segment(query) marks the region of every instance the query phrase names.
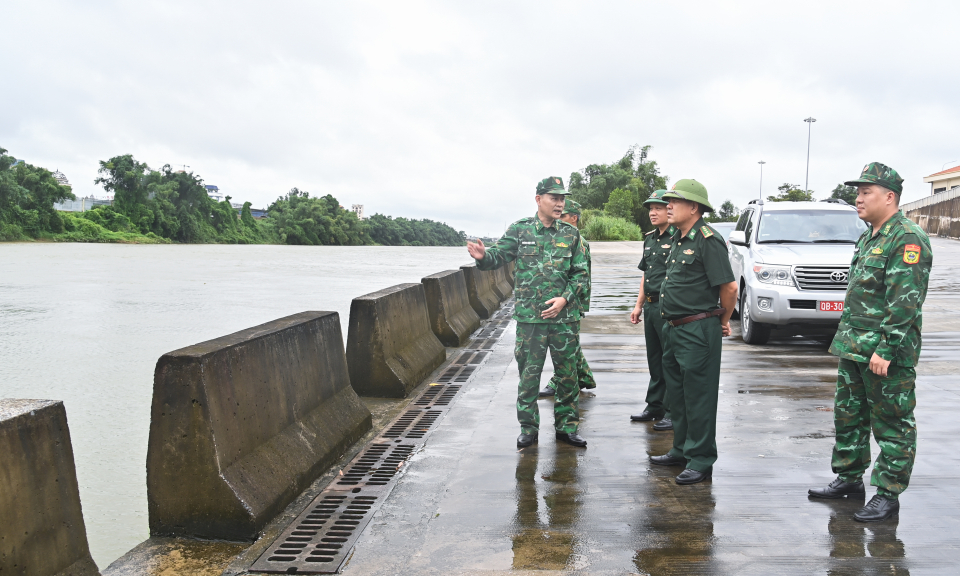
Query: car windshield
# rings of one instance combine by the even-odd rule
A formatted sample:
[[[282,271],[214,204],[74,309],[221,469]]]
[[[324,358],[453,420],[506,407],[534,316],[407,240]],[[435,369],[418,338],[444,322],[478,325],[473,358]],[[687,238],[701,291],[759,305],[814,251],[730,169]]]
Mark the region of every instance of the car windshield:
[[[866,227],[865,223],[858,218],[856,211],[812,210],[792,210],[788,211],[770,211],[763,213],[760,221],[757,239],[758,243],[855,243]]]

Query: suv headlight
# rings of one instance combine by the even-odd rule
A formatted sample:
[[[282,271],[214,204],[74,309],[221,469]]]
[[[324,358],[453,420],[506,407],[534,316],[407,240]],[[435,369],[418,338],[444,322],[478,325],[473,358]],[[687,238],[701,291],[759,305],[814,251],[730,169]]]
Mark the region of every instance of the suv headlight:
[[[765,265],[757,265],[753,268],[758,280],[763,283],[785,286],[795,286],[790,267]]]

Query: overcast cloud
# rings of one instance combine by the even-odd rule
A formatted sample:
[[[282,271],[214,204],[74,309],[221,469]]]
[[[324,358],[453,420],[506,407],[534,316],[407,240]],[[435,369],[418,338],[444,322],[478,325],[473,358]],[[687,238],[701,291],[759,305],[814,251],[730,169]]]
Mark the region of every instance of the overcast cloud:
[[[673,2],[185,2],[59,2],[14,0],[3,3],[0,144],[16,157],[66,173],[78,195],[105,193],[93,184],[98,161],[127,152],[152,166],[185,165],[238,200],[263,207],[295,185],[316,195],[331,193],[343,204],[364,203],[367,212],[441,220],[472,234],[499,234],[505,223],[532,213],[535,182],[548,174],[564,177],[592,163],[616,161],[632,144],[652,144],[652,155],[672,181],[692,176],[705,184],[714,202],[730,199],[739,206],[758,196],[760,159],[764,160],[764,195],[785,182],[803,185],[807,142],[806,116],[814,116],[809,185],[822,199],[839,181],[858,175],[863,164],[877,159],[896,168],[905,179],[904,202],[930,194],[921,178],[959,160],[960,40],[953,29],[960,13],[958,2]]]

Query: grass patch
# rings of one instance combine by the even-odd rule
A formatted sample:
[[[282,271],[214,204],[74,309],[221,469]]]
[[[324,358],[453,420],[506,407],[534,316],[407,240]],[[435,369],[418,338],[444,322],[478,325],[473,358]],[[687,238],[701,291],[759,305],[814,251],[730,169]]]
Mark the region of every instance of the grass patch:
[[[581,234],[589,241],[637,241],[643,239],[643,232],[639,226],[622,218],[608,215],[598,210],[585,210],[582,215]]]

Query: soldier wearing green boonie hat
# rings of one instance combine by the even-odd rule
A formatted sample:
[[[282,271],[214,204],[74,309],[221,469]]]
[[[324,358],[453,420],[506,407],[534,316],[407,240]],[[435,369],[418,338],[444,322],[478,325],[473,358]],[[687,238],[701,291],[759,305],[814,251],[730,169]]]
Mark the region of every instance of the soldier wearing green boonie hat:
[[[583,354],[582,349],[578,347],[576,361],[578,386],[580,390],[596,388],[596,382],[591,370]],[[581,237],[581,245],[587,260],[588,274],[585,290],[576,303],[580,306],[581,317],[589,310],[591,287],[591,261],[589,244],[585,238]],[[567,198],[561,216],[561,220],[579,229],[580,220],[582,211],[580,204],[573,200]],[[555,375],[539,394],[540,397],[550,397],[555,395],[559,382],[559,376]]]
[[[674,429],[666,396],[666,382],[663,375],[662,362],[662,337],[664,322],[660,312],[660,293],[666,270],[666,257],[672,245],[672,237],[677,230],[667,221],[667,201],[663,197],[668,190],[655,190],[643,203],[648,210],[651,223],[656,228],[645,235],[642,256],[638,267],[643,273],[637,301],[630,317],[631,323],[638,324],[642,314],[648,370],[650,377],[645,398],[646,408],[639,414],[630,415],[631,422],[657,421],[653,426],[656,431],[665,431]]]
[[[858,188],[856,206],[859,217],[871,225],[857,241],[849,273],[847,291],[839,327],[829,349],[839,360],[834,413],[836,433],[831,465],[838,477],[825,488],[808,490],[809,496],[819,498],[842,498],[848,495],[861,496],[866,493],[862,478],[870,463],[870,436],[871,428],[880,450],[871,474],[871,484],[877,488],[875,496],[853,516],[861,522],[882,521],[899,513],[899,495],[908,487],[916,455],[917,432],[914,414],[916,366],[921,350],[922,305],[925,299],[932,262],[932,251],[927,233],[898,210],[903,180],[895,170],[881,163],[874,162],[864,166],[859,178],[844,183]]]
[[[468,251],[480,270],[493,270],[511,262],[516,262],[514,292],[516,300],[514,318],[517,322],[517,338],[515,352],[520,374],[516,414],[522,431],[516,442],[519,449],[538,443],[540,417],[537,402],[542,370],[548,349],[553,362],[557,385],[554,407],[554,424],[557,440],[579,447],[585,447],[587,443],[578,433],[579,419],[579,389],[577,383],[577,353],[579,349],[580,300],[587,291],[589,274],[588,265],[579,230],[561,220],[567,192],[560,177],[552,176],[540,181],[536,187],[537,214],[511,224],[497,244],[488,248],[481,243],[467,242]]]
[[[713,465],[717,458],[716,428],[722,337],[730,334],[729,321],[737,295],[737,285],[729,262],[727,248],[722,236],[704,222],[703,213],[713,210],[705,187],[694,179],[682,179],[661,197],[669,202],[667,209],[668,222],[677,229],[667,256],[665,275],[660,292],[660,312],[665,322],[663,329],[663,372],[666,383],[666,396],[672,419],[674,434],[673,448],[666,455],[650,457],[653,464],[685,467],[676,478],[677,485],[693,484],[711,478]]]

